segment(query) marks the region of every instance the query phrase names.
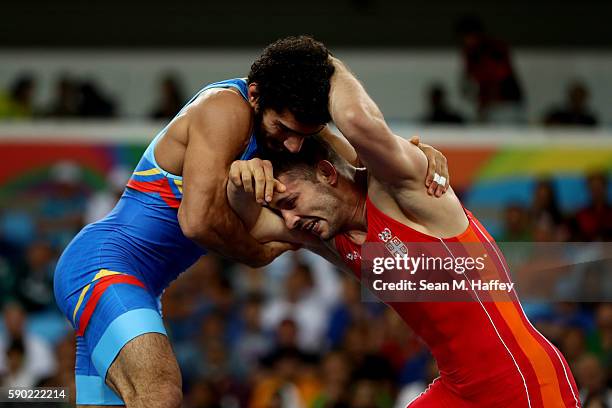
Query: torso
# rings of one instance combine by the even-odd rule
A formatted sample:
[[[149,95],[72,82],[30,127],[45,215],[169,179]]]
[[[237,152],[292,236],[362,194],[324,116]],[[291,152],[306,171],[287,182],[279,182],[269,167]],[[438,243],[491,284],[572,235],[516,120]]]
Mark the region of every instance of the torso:
[[[533,400],[537,396],[557,401],[561,398],[573,401],[570,388],[559,383],[558,374],[565,369],[558,352],[529,323],[516,297],[516,293],[512,292],[499,301],[482,302],[477,299],[467,302],[387,302],[426,344],[437,361],[442,381],[455,393],[483,406],[501,406],[500,401],[524,399],[527,392]],[[404,243],[436,243],[453,249],[469,243],[482,244],[488,255],[487,272],[508,281],[508,270],[504,259],[493,239],[473,215],[461,207],[462,216],[466,221],[465,228],[454,235],[443,238],[433,236],[416,229],[427,230],[422,226],[413,227],[416,223],[405,216],[405,210],[391,216],[378,208],[377,202],[385,202],[386,198],[376,200],[369,197],[367,201],[367,222],[368,228],[365,242],[382,244],[390,257]],[[333,243],[345,263],[360,279],[362,272],[362,247],[354,236],[338,235]]]
[[[156,144],[154,153],[157,162],[160,167],[170,173],[181,176],[182,172],[185,153],[188,141],[189,118],[184,114],[179,114],[170,122],[164,135]],[[235,94],[239,97],[243,96],[236,88],[212,88],[203,92],[196,98],[188,109],[192,109],[197,110],[202,103],[206,103],[206,99],[212,96],[216,93],[225,92],[230,92]],[[249,142],[250,132],[244,135],[243,145],[241,150],[245,150]],[[242,103],[247,103],[245,98]]]
[[[247,99],[247,87],[245,79],[232,79],[209,85],[196,94],[167,126],[155,137],[146,150],[131,177],[123,194],[116,207],[103,219],[84,228],[86,235],[104,236],[106,240],[118,242],[119,253],[114,257],[126,262],[137,262],[146,284],[152,288],[154,292],[160,292],[174,279],[207,251],[184,236],[178,221],[177,212],[182,200],[183,192],[182,170],[188,135],[188,123],[184,114],[186,110],[199,103],[210,94],[217,92],[235,92],[243,98],[245,104]],[[246,134],[241,151],[240,159],[249,159],[256,153],[257,145],[254,135]]]

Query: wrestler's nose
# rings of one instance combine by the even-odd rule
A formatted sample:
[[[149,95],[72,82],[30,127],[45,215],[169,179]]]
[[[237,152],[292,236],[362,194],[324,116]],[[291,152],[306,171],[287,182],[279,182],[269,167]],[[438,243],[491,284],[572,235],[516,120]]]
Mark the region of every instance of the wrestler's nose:
[[[296,228],[297,228],[300,217],[296,215],[291,213],[290,211],[282,210],[281,212],[284,219],[286,225],[288,229],[292,230]]]
[[[299,136],[294,135],[287,137],[288,138],[284,141],[284,145],[286,149],[292,153],[296,153],[299,152],[302,146],[304,140],[304,136]]]

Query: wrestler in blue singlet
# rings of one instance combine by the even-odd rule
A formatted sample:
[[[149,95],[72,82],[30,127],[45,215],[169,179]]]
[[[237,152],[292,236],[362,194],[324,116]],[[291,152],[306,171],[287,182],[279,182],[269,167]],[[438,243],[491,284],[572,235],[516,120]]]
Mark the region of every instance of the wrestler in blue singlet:
[[[123,194],[116,206],[104,219],[87,226],[77,235],[64,251],[58,263],[54,279],[54,287],[57,304],[70,321],[77,333],[76,374],[77,404],[92,405],[124,405],[123,401],[105,383],[106,373],[123,346],[132,339],[145,333],[165,333],[161,317],[161,294],[171,281],[207,252],[184,236],[178,221],[177,213],[182,197],[182,177],[168,173],[157,165],[154,155],[155,144],[166,133],[167,125],[149,145],[131,177]],[[246,79],[232,79],[208,85],[197,93],[185,106],[183,110],[205,90],[213,88],[236,88],[246,100],[248,95]],[[253,157],[257,149],[255,136],[251,135],[249,143],[240,159],[247,160]]]

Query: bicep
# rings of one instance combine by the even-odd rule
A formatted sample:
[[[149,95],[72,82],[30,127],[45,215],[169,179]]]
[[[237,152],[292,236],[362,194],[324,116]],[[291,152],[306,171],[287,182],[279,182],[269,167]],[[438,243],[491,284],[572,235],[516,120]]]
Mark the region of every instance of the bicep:
[[[414,175],[413,165],[418,157],[416,152],[402,145],[402,139],[394,135],[386,122],[382,113],[376,104],[367,93],[361,84],[345,66],[338,61],[337,69],[332,78],[332,88],[330,92],[330,113],[337,127],[350,143],[355,150],[360,160],[368,169],[369,173],[382,182],[394,182],[398,180],[406,180]]]
[[[390,130],[378,129],[373,128],[369,134],[371,136],[363,138],[363,142],[356,146],[357,153],[361,161],[371,175],[380,182],[391,184],[403,183],[407,181],[418,181],[420,184],[425,177],[427,169],[427,159],[425,155],[419,148],[408,141],[394,134]]]
[[[242,110],[240,105],[236,106],[230,94],[216,99],[200,102],[201,106],[195,105],[189,115],[188,139],[183,164],[183,197],[180,209],[181,218],[191,223],[198,223],[205,222],[203,216],[208,215],[207,220],[214,221],[209,212],[221,212],[229,209],[227,204],[226,189],[227,176],[229,167],[235,156],[239,154],[248,136],[249,120],[248,112]]]

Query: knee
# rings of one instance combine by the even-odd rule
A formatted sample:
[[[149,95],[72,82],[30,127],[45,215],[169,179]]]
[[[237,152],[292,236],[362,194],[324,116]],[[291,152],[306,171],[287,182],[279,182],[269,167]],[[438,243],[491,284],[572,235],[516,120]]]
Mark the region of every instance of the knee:
[[[122,395],[127,408],[181,408],[183,397],[181,386],[171,381],[157,381],[147,384],[143,384],[127,393],[129,395]]]
[[[174,384],[169,383],[159,388],[158,395],[154,401],[150,401],[146,406],[148,407],[155,406],[173,408],[179,408],[182,406],[183,396],[181,387]],[[158,405],[151,405],[152,403]]]

